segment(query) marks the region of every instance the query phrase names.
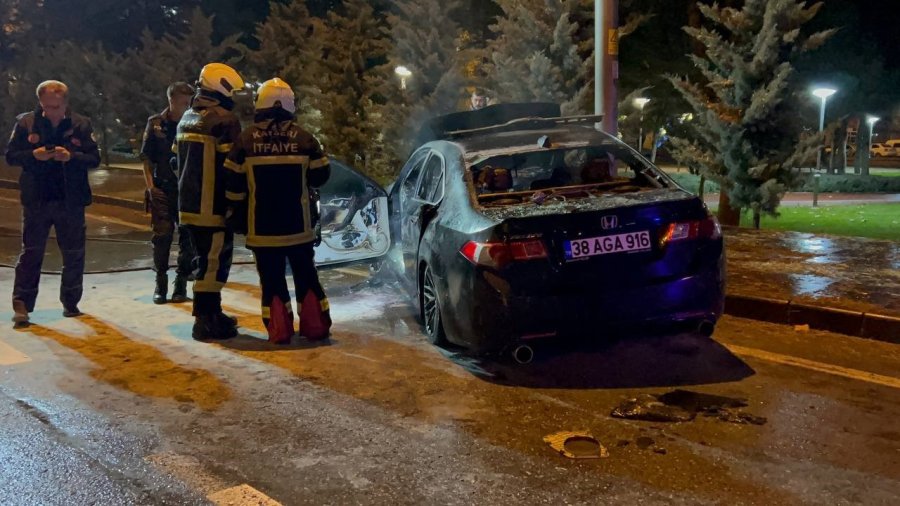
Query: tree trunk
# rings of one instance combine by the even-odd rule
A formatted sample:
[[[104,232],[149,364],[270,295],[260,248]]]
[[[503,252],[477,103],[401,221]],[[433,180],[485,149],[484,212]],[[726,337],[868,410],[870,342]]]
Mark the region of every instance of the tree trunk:
[[[857,148],[856,153],[857,165],[859,168],[859,174],[863,176],[867,176],[871,173],[869,172],[870,164],[870,152],[869,150],[870,134],[868,126],[861,122],[857,138]]]
[[[657,156],[657,150],[658,130],[654,130],[652,133],[651,142],[652,142],[651,153],[650,161],[655,164],[656,154]]]
[[[758,210],[754,210],[753,215],[753,228],[757,230],[761,229],[760,228],[761,214]]]
[[[700,178],[698,193],[699,198],[702,200],[704,199],[705,191],[705,185],[706,179],[704,175],[701,175]]]
[[[722,188],[719,195],[719,206],[717,214],[719,222],[723,225],[734,226],[739,226],[741,215],[740,210],[736,210],[732,208],[728,194],[726,190]]]
[[[847,162],[846,148],[848,135],[849,134],[848,125],[849,120],[845,117],[840,123],[833,133],[832,144],[831,162],[830,167],[829,174],[845,174]]]

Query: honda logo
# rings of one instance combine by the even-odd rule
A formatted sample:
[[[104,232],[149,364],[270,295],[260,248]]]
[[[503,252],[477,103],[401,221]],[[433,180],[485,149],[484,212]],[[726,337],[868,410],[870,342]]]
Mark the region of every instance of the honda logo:
[[[617,216],[613,215],[609,215],[601,217],[601,225],[602,229],[607,230],[614,229],[618,227],[618,221]]]

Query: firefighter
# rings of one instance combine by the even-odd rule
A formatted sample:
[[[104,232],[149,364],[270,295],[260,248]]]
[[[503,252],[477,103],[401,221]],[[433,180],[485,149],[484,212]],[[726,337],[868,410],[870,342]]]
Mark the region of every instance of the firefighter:
[[[328,301],[319,281],[314,261],[314,243],[316,239],[314,224],[315,212],[310,205],[311,192],[325,183],[330,175],[329,162],[316,138],[298,126],[294,114],[295,110],[294,95],[289,85],[280,79],[276,78],[261,84],[255,103],[255,121],[252,127],[244,131],[225,163],[229,171],[228,198],[234,211],[230,218],[247,235],[246,244],[254,253],[262,291],[262,319],[272,343],[288,343],[294,332],[292,305],[285,276],[285,261],[291,265],[297,298],[300,334],[312,340],[327,338],[331,324]]]
[[[156,284],[153,296],[154,304],[166,304],[168,278],[169,256],[176,226],[178,230],[178,252],[176,274],[171,301],[178,303],[187,301],[186,285],[191,272],[194,255],[189,233],[178,222],[178,178],[172,163],[173,154],[171,148],[175,140],[178,123],[189,106],[196,89],[184,82],[177,82],[170,85],[167,90],[168,107],[164,111],[148,118],[140,154],[144,165],[144,172],[147,188],[147,198],[150,207],[154,269],[156,273]]]
[[[198,89],[192,101],[191,108],[186,111],[178,125],[174,150],[177,155],[177,166],[179,173],[179,219],[189,232],[196,251],[197,263],[193,285],[193,314],[195,318],[192,335],[197,340],[226,339],[237,335],[236,320],[224,314],[221,308],[221,291],[228,277],[232,261],[233,232],[226,227],[225,218],[226,209],[224,160],[241,133],[240,121],[232,111],[234,107],[233,92],[244,88],[244,81],[234,69],[221,63],[212,63],[203,67],[197,85]]]

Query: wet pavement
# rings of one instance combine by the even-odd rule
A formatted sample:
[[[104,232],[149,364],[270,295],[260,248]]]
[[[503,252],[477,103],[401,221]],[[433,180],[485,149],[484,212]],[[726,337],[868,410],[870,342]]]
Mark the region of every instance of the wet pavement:
[[[57,298],[58,276],[45,275],[33,327],[13,331],[8,306],[0,310],[0,504],[265,504],[266,496],[283,504],[633,504],[896,504],[900,488],[900,346],[823,332],[724,317],[711,340],[694,334],[633,336],[613,341],[589,334],[588,344],[544,343],[534,363],[524,368],[505,360],[484,360],[426,344],[412,306],[390,280],[372,279],[365,268],[353,267],[323,272],[336,326],[330,343],[310,343],[298,338],[289,346],[269,345],[259,317],[259,288],[253,266],[237,264],[224,295],[225,310],[239,318],[242,335],[215,345],[192,341],[190,304],[154,306],[150,271],[104,272],[150,266],[145,214],[96,204],[89,208],[89,263],[82,319],[63,319]],[[897,243],[742,230],[728,232],[730,290],[788,294],[820,300],[850,300],[896,311]],[[605,459],[569,460],[544,441],[560,431],[590,434],[607,452]],[[0,190],[0,263],[10,263],[18,249],[19,212],[13,191]],[[612,415],[620,407],[661,409],[679,415],[645,420]],[[11,288],[12,269],[0,267],[0,292]],[[51,243],[45,268],[58,269],[58,255]],[[237,260],[250,260],[245,249]]]
[[[236,266],[224,294],[225,310],[239,318],[240,337],[212,345],[192,341],[190,304],[155,306],[150,299],[148,272],[87,275],[83,318],[62,319],[52,275],[45,282],[31,328],[19,330],[0,324],[0,504],[200,504],[259,504],[257,492],[283,504],[722,504],[894,504],[900,493],[900,434],[894,427],[900,412],[900,347],[816,331],[801,336],[788,327],[725,317],[712,339],[693,334],[633,336],[613,341],[592,334],[592,344],[545,343],[534,363],[525,368],[504,360],[484,360],[427,345],[410,305],[392,282],[369,279],[361,269],[332,270],[323,277],[331,299],[335,330],[328,343],[310,343],[296,337],[288,347],[268,344],[258,314],[259,289],[252,266]],[[543,439],[560,431],[587,432],[608,451],[606,459],[574,460],[563,457]],[[693,414],[682,421],[616,419],[610,414],[625,401],[648,398]],[[729,411],[766,419],[760,425],[727,418]],[[12,271],[0,267],[0,286],[9,287]],[[245,490],[243,502],[223,499],[233,490]],[[9,322],[10,311],[0,306],[0,322]]]
[[[900,246],[898,242],[849,237],[826,236],[795,232],[758,231],[747,229],[728,229],[726,233],[728,288],[730,294],[761,296],[852,310],[900,316]]]

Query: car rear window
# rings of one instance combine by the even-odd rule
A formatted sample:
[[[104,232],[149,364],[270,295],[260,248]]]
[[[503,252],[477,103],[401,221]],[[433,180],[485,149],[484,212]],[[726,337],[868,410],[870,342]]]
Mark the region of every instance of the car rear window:
[[[472,176],[469,182],[480,205],[510,205],[534,202],[540,203],[545,200],[601,197],[605,195],[638,192],[667,186],[667,181],[655,167],[623,146],[611,143],[607,145],[546,148],[508,154],[499,154],[474,161],[468,166]]]

